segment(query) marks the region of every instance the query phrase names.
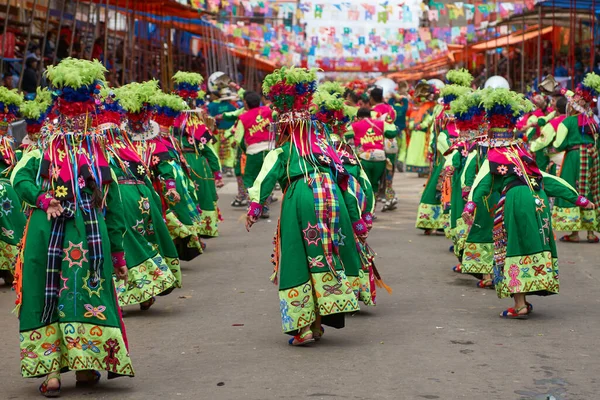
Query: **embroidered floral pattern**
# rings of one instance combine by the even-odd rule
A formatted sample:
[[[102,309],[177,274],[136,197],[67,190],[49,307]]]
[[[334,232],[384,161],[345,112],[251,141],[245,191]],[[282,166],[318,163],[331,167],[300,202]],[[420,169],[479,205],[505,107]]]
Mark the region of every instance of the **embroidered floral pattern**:
[[[502,175],[506,175],[508,171],[508,167],[505,165],[499,165],[497,168],[498,173]]]
[[[304,235],[304,239],[310,247],[310,245],[318,245],[319,241],[321,240],[321,236],[317,225],[316,223],[313,227],[309,221],[308,224],[306,228],[302,231]]]

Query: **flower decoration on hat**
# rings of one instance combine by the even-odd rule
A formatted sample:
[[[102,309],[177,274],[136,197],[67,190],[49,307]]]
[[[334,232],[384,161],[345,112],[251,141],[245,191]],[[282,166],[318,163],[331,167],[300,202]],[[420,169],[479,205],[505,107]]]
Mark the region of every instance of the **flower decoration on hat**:
[[[120,125],[123,116],[125,111],[121,105],[120,100],[117,96],[115,90],[105,85],[100,90],[97,101],[98,109],[95,118],[95,125],[112,124]]]

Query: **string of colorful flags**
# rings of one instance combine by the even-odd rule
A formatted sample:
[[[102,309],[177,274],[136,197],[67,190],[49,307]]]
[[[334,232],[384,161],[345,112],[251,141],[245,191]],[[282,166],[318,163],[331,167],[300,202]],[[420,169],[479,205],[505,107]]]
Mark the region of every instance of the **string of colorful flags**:
[[[507,32],[487,28],[490,22],[532,9],[539,0],[475,3],[457,2],[443,3],[429,0],[429,6],[418,0],[402,0],[397,3],[386,1],[373,3],[362,0],[350,0],[343,2],[336,0],[301,1],[297,3],[281,3],[274,1],[234,0],[193,0],[192,5],[218,14],[217,24],[238,47],[246,48],[263,57],[282,65],[299,64],[319,67],[325,70],[358,70],[385,71],[401,69],[442,57],[448,52],[448,44],[464,44],[486,39]],[[424,19],[429,21],[428,27],[421,26]]]

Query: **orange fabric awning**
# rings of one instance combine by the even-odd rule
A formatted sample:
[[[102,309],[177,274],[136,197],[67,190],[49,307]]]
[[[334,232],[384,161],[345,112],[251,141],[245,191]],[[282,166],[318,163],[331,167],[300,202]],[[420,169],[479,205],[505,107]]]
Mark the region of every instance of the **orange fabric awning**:
[[[256,68],[265,72],[271,73],[272,72],[279,67],[277,64],[273,63],[266,59],[259,57],[256,52],[251,52],[245,49],[243,50],[239,49],[235,49],[229,48],[229,50],[234,56],[246,59],[246,60],[250,60],[254,59]]]
[[[526,30],[525,32],[521,31],[515,32],[505,36],[490,40],[470,46],[469,49],[476,51],[492,50],[497,48],[510,46],[522,43],[520,42],[531,40],[536,38],[540,35],[544,35],[553,32],[554,27],[547,27],[540,30],[536,26]]]
[[[419,79],[435,77],[442,75],[449,69],[454,62],[454,57],[450,53],[447,55],[424,63],[420,63],[414,66],[401,71],[392,73],[386,76],[392,79],[403,80],[419,80]]]

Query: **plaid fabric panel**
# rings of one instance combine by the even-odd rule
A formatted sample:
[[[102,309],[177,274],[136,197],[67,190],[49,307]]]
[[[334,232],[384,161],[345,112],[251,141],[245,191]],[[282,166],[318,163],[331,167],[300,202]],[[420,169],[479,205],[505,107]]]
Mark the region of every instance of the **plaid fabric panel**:
[[[321,235],[323,249],[330,271],[337,277],[333,260],[333,253],[338,254],[339,232],[339,203],[336,194],[336,188],[329,174],[322,174],[316,173],[311,176],[310,182],[313,192],[315,203],[315,212],[317,220],[317,225]]]
[[[90,284],[94,287],[100,282],[102,266],[104,262],[104,256],[102,246],[102,239],[99,227],[97,211],[93,206],[91,196],[90,196],[82,192],[82,203],[84,223],[86,232],[86,237],[88,245],[90,268],[90,275],[91,279]]]
[[[366,196],[359,183],[353,176],[349,176],[348,183],[348,188],[355,196],[358,202],[361,211],[365,213],[367,206],[367,200]]]
[[[75,215],[76,205],[72,202],[66,200],[63,204],[64,210],[60,217],[54,219],[52,222],[48,254],[46,274],[45,303],[41,322],[45,324],[50,323],[57,307],[60,276],[62,262],[64,254],[64,232],[66,221],[72,219]],[[88,251],[90,274],[90,280],[87,284],[94,288],[100,283],[101,275],[101,271],[104,261],[104,256],[102,248],[102,239],[99,226],[97,210],[92,206],[92,199],[90,195],[82,192],[80,202],[86,234],[86,238],[88,245]]]
[[[594,203],[598,202],[600,195],[600,186],[599,175],[600,171],[598,161],[599,163],[599,158],[597,148],[593,145],[589,145],[587,146],[580,146],[580,173],[577,187],[579,194],[587,197]]]
[[[44,306],[41,322],[45,324],[50,322],[54,313],[56,310],[59,286],[61,267],[64,253],[63,248],[65,221],[73,217],[74,214],[75,204],[67,200],[63,205],[64,210],[62,215],[52,221],[47,260],[46,278]]]

